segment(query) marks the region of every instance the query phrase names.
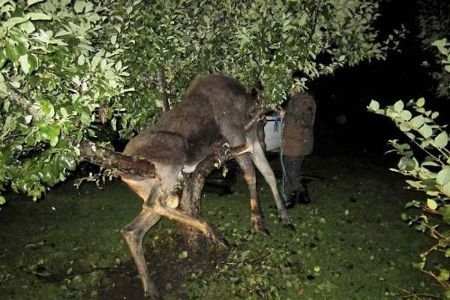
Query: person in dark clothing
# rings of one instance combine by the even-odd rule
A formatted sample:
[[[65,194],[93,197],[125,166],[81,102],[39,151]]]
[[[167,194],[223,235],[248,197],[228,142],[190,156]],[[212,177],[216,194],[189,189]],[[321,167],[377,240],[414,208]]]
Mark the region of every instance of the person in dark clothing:
[[[297,203],[308,203],[311,201],[306,187],[302,181],[302,169],[305,157],[313,152],[314,136],[313,129],[315,120],[316,108],[316,104],[314,99],[311,95],[298,93],[291,96],[285,109],[283,121],[284,125],[283,129],[281,149],[281,160],[283,172],[283,191],[285,203],[288,208],[292,207]]]

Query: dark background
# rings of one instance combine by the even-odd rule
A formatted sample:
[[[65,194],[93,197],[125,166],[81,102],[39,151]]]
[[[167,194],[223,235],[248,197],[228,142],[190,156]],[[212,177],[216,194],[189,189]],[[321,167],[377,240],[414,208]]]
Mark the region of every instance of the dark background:
[[[381,159],[390,163],[395,159],[395,154],[383,155],[390,148],[387,144],[388,139],[404,137],[401,133],[388,118],[368,112],[366,108],[372,98],[378,101],[383,105],[390,105],[399,100],[407,101],[425,96],[427,109],[439,110],[441,114],[438,120],[442,124],[448,124],[449,100],[436,98],[434,91],[437,84],[431,78],[432,67],[423,66],[423,61],[435,61],[435,54],[432,49],[427,51],[421,47],[421,42],[417,36],[419,32],[417,14],[417,6],[415,1],[396,0],[383,2],[381,9],[381,15],[376,26],[381,30],[381,38],[385,37],[403,25],[406,29],[405,37],[401,40],[399,50],[388,53],[387,60],[367,62],[355,67],[342,69],[332,76],[323,77],[315,82],[311,87],[317,102],[317,115],[315,131],[316,137],[315,154],[322,155],[332,155],[338,152],[353,155],[360,153],[370,155],[375,159]],[[339,115],[345,115],[347,122],[343,124],[338,124],[335,119]]]

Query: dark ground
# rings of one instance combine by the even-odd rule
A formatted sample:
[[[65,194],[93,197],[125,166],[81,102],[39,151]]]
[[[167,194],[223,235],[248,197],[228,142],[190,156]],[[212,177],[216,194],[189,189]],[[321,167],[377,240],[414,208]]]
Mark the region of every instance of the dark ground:
[[[404,203],[423,195],[404,190],[404,179],[387,170],[394,160],[382,156],[382,149],[373,150],[346,137],[345,132],[333,132],[334,136],[343,135],[339,142],[324,138],[328,133],[322,130],[318,135],[319,142],[314,155],[307,160],[305,173],[313,179],[308,183],[313,203],[292,208],[290,212],[296,226],[296,232],[288,231],[279,223],[270,193],[264,183],[259,186],[265,217],[272,236],[268,237],[249,233],[250,220],[247,190],[240,177],[232,188],[234,193],[220,197],[210,191],[204,195],[202,215],[223,234],[232,246],[227,251],[209,247],[195,255],[185,247],[173,224],[161,221],[146,237],[146,254],[152,275],[165,299],[319,299],[437,299],[440,290],[429,278],[412,267],[412,263],[419,261],[418,254],[431,245],[428,238],[408,227],[399,217],[404,211]],[[139,212],[139,200],[121,183],[111,182],[101,190],[88,183],[77,190],[70,183],[62,184],[51,191],[43,201],[36,204],[16,195],[0,213],[0,299],[143,299],[139,279],[118,231]],[[274,168],[278,169],[276,157],[272,157]]]

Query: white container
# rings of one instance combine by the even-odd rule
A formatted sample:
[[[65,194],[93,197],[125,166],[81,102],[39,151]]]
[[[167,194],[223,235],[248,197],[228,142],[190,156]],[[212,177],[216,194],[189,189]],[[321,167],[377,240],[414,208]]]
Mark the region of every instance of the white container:
[[[273,116],[266,116],[266,123],[264,127],[265,140],[266,150],[268,152],[278,152],[280,151],[282,135],[282,125],[283,125],[281,117],[278,114]]]

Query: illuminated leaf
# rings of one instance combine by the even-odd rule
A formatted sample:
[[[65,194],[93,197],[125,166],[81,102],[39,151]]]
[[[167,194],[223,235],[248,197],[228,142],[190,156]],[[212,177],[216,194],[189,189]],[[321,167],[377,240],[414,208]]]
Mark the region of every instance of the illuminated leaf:
[[[19,57],[19,61],[22,71],[26,74],[30,73],[31,67],[28,60],[28,54],[26,54]]]
[[[423,107],[425,104],[425,98],[422,97],[420,98],[416,101],[416,105],[419,107]]]
[[[52,16],[44,13],[38,12],[31,12],[33,13],[28,13],[27,15],[30,19],[34,21],[51,20],[52,18]]]
[[[394,109],[396,112],[400,112],[403,111],[404,107],[404,105],[403,101],[400,100],[398,101],[394,104]]]
[[[418,129],[418,130],[421,135],[425,138],[429,138],[432,134],[432,130],[430,126],[426,124],[425,124]]]
[[[433,199],[428,199],[427,201],[427,205],[430,209],[435,210],[436,210],[438,206],[437,202]]]
[[[433,144],[438,148],[444,148],[447,146],[449,138],[448,139],[448,134],[444,131],[435,137]]]
[[[450,166],[446,166],[448,167],[444,167],[440,172],[439,171],[436,177],[436,182],[441,185],[444,185],[450,182]]]

